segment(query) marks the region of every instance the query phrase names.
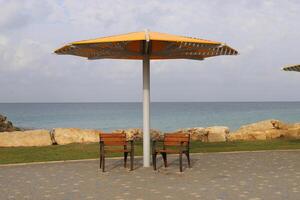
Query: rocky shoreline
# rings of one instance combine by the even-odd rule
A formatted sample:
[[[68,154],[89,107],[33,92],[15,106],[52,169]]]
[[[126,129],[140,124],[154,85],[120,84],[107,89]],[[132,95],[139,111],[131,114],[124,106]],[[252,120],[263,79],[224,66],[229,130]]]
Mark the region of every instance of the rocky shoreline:
[[[277,139],[300,139],[300,123],[289,124],[275,119],[269,119],[271,120],[260,121],[252,124],[244,125],[234,132],[230,132],[229,128],[225,126],[201,127],[186,128],[172,131],[178,133],[187,133],[191,135],[191,141],[212,142],[241,141],[268,140]],[[1,132],[0,135],[0,147],[38,146],[61,145],[76,143],[87,143],[98,142],[99,138],[99,134],[103,133],[103,131],[99,130],[72,128],[55,128],[49,131],[44,129],[36,130],[19,130],[15,127],[11,126],[12,122],[8,123],[6,118],[2,118],[9,127],[9,131]],[[119,129],[112,132],[115,133],[126,133],[128,139],[142,140],[143,132],[142,134],[142,129],[136,128],[132,128],[130,129]],[[151,129],[151,139],[162,139],[164,133],[159,130]]]
[[[0,114],[0,132],[5,132],[18,131],[22,130],[19,128],[14,126],[12,122],[8,120],[6,116]]]

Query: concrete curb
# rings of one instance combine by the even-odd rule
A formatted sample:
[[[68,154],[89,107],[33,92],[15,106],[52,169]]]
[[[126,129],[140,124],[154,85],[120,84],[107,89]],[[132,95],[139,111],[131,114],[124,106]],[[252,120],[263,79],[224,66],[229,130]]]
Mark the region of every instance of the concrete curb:
[[[70,160],[52,161],[36,162],[22,163],[4,164],[0,164],[0,167],[7,167],[18,166],[35,165],[48,164],[67,163],[72,163],[81,162],[94,161],[99,160],[98,158],[94,158],[92,159],[88,159]],[[229,154],[248,153],[255,153],[274,152],[300,152],[300,149],[288,149],[286,150],[263,150],[245,151],[239,151],[221,152],[214,152],[196,153],[191,153],[191,155],[198,155],[217,154]],[[105,159],[114,160],[121,159],[124,157],[109,157]],[[142,158],[142,156],[135,156],[135,158]]]

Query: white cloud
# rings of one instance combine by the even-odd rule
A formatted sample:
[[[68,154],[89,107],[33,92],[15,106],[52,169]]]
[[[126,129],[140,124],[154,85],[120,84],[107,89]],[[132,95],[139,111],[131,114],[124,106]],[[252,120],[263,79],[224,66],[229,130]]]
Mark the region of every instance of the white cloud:
[[[39,43],[35,41],[31,40],[22,40],[19,45],[16,47],[14,57],[13,55],[12,61],[14,61],[13,66],[19,67],[22,68],[26,68],[37,67],[32,65],[33,64],[34,64],[42,58],[44,53],[45,53],[45,48]]]
[[[281,65],[300,62],[298,47],[300,43],[299,39],[300,23],[300,2],[295,0],[284,1],[268,0],[243,1],[228,0],[225,5],[223,0],[201,1],[146,1],[142,2],[137,0],[121,1],[98,0],[82,1],[67,0],[23,1],[0,1],[1,5],[0,10],[0,84],[9,79],[2,77],[19,78],[11,87],[17,88],[27,76],[32,78],[25,83],[35,85],[42,79],[47,81],[39,87],[47,88],[52,95],[41,89],[31,93],[33,99],[43,93],[47,102],[58,92],[62,99],[72,98],[79,99],[84,96],[100,101],[109,97],[117,98],[117,93],[121,93],[124,99],[138,100],[140,91],[132,92],[136,89],[141,89],[141,62],[133,61],[111,61],[107,60],[91,61],[85,61],[79,58],[68,56],[57,56],[51,54],[54,49],[66,42],[140,30],[147,28],[151,30],[223,41],[239,50],[240,55],[235,57],[221,57],[208,59],[200,62],[194,61],[158,61],[152,62],[152,83],[155,91],[153,96],[155,100],[171,100],[179,94],[178,100],[194,100],[198,101],[219,100],[245,100],[300,99],[300,94],[295,94],[292,88],[293,84],[299,84],[299,76],[289,74],[280,71]],[[100,89],[99,95],[95,95],[92,91],[75,92],[78,87]],[[21,101],[25,98],[13,96],[6,92],[6,100]],[[213,94],[209,91],[213,88],[217,91]],[[124,90],[131,88],[127,95]],[[200,91],[211,95],[202,95]],[[30,95],[24,99],[30,101]],[[60,85],[67,85],[64,90]],[[284,89],[282,85],[290,87]],[[278,91],[278,87],[285,91]],[[267,90],[271,92],[264,93]]]
[[[8,38],[2,35],[0,35],[0,46],[4,46],[8,44]]]
[[[18,27],[23,25],[27,23],[27,16],[26,12],[23,11],[23,2],[21,1],[5,1],[1,2],[0,1],[1,5],[0,10],[1,15],[0,20],[0,26],[1,30],[7,29],[13,27]]]

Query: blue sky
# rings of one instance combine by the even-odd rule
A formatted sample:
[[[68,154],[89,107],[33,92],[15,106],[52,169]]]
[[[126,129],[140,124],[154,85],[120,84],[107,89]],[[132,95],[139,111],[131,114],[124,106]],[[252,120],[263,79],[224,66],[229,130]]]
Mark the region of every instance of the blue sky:
[[[276,1],[250,0],[227,0],[193,1],[176,0],[156,1],[112,1],[108,0],[97,1],[93,0],[81,1],[71,0],[65,1],[45,0],[41,1],[37,0],[15,1],[0,0],[0,86],[0,102],[98,102],[121,101],[142,101],[142,68],[141,61],[110,60],[89,61],[82,58],[69,56],[60,56],[52,54],[53,50],[68,42],[136,31],[141,31],[146,28],[155,31],[189,36],[225,42],[239,51],[241,55],[210,58],[203,61],[181,60],[155,61],[151,62],[151,101],[300,101],[299,87],[300,79],[300,73],[292,72],[284,72],[279,69],[284,65],[300,63],[299,51],[300,41],[299,37],[300,29],[300,2],[296,0]]]

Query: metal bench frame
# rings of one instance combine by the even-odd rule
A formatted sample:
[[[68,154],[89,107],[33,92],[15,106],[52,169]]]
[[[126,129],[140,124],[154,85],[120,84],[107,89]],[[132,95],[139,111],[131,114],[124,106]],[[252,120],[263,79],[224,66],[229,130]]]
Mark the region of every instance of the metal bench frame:
[[[130,169],[132,172],[134,165],[134,140],[126,141],[126,134],[124,133],[102,133],[99,135],[100,155],[100,170],[102,167],[102,172],[105,172],[105,161],[106,153],[111,152],[123,152],[124,154],[124,166],[126,169],[127,165],[127,158],[129,153],[130,155]],[[124,147],[121,149],[111,149],[108,147]],[[130,148],[127,147],[131,146],[130,147]]]
[[[161,153],[164,163],[164,167],[168,167],[167,158],[167,154],[179,154],[179,168],[181,173],[182,171],[182,155],[185,154],[187,158],[189,168],[191,167],[190,160],[190,136],[189,134],[177,133],[166,133],[168,134],[164,134],[164,138],[163,141],[155,140],[152,141],[152,158],[153,166],[154,170],[157,170],[156,166],[157,154]],[[158,143],[156,142],[160,142],[164,143],[162,149],[157,148],[156,144]],[[167,148],[169,147],[173,147],[173,149]],[[174,147],[178,147],[175,150]]]

